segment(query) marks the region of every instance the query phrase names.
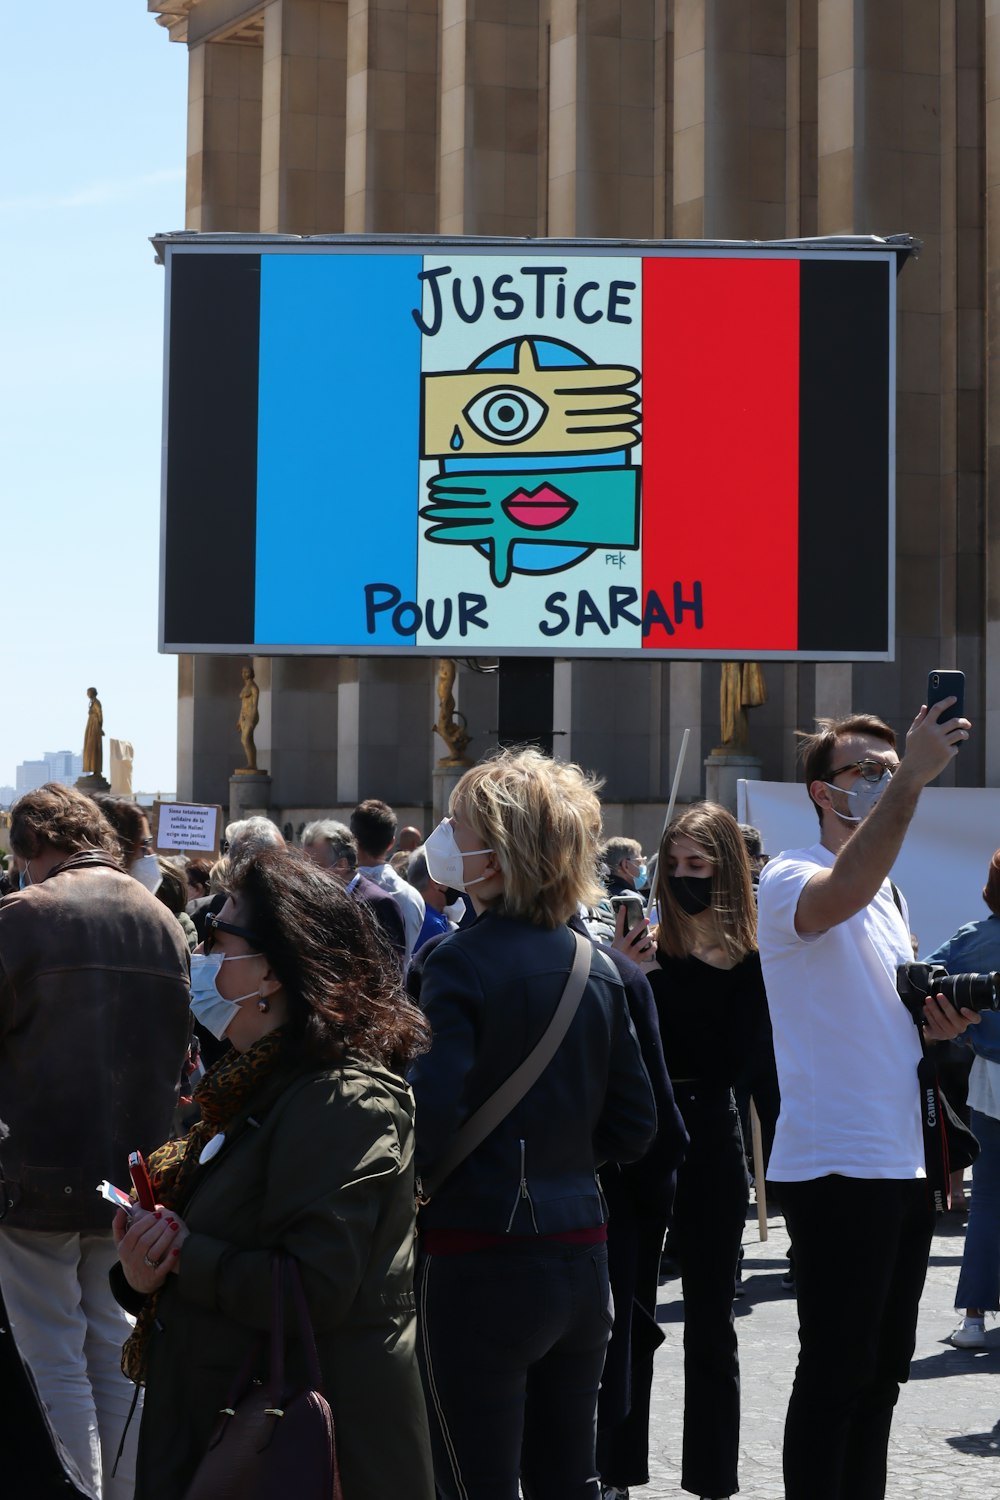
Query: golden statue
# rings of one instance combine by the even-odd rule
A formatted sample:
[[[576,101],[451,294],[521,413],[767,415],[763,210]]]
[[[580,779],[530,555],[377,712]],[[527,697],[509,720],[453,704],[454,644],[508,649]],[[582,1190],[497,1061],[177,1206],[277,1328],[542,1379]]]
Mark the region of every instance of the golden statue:
[[[243,666],[242,672],[243,684],[240,694],[241,703],[239,717],[237,726],[246,759],[246,766],[238,767],[234,775],[258,773],[256,745],[255,747],[254,731],[259,721],[259,688],[256,683],[253,666]]]
[[[448,748],[449,754],[437,761],[439,766],[463,766],[469,764],[465,751],[471,739],[467,731],[465,718],[456,708],[453,690],[456,674],[456,662],[449,658],[440,658],[438,662],[437,691],[439,707],[437,719],[433,727]]]
[[[82,751],[82,766],[83,774],[101,775],[103,762],[103,710],[95,687],[89,687],[86,692],[90,701]]]
[[[749,726],[747,709],[761,705],[767,701],[767,690],[762,670],[758,662],[723,662],[720,692],[720,709],[722,744],[716,753],[745,753],[749,745]]]

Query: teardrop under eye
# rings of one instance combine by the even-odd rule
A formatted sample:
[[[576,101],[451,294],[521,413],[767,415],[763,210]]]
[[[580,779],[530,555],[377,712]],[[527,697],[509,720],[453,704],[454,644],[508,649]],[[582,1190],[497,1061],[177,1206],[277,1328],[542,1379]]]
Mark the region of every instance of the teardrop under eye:
[[[531,392],[511,386],[493,388],[480,394],[464,408],[463,415],[471,427],[484,438],[497,443],[516,444],[533,435],[543,423],[548,414],[548,406]]]

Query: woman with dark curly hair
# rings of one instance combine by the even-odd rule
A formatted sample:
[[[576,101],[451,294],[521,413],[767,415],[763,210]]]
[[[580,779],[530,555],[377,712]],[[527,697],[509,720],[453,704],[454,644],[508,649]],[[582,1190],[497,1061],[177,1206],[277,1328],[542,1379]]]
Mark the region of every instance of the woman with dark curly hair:
[[[413,1101],[399,1073],[425,1043],[426,1022],[404,997],[370,919],[334,878],[295,851],[274,848],[235,866],[223,912],[208,919],[203,947],[192,956],[192,1007],[202,1023],[233,1046],[197,1087],[202,1119],[183,1140],[168,1143],[149,1158],[157,1210],[115,1219],[120,1261],[115,1294],[140,1319],[123,1357],[126,1371],[147,1384],[139,1443],[136,1500],[174,1500],[187,1491],[234,1376],[261,1330],[270,1327],[272,1254],[281,1249],[297,1259],[315,1332],[327,1399],[334,1411],[345,1500],[395,1495],[427,1500],[433,1495],[426,1421],[414,1348],[413,1249]],[[291,1375],[303,1373],[297,1343],[290,1350]]]

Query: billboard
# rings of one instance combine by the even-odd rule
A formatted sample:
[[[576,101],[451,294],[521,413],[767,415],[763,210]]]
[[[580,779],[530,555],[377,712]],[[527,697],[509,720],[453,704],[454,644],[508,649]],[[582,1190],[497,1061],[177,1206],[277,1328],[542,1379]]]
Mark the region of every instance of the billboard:
[[[895,250],[879,241],[819,247],[527,241],[332,239],[183,235],[160,240],[168,275],[160,648],[169,651],[597,656],[666,658],[888,659],[892,652]]]

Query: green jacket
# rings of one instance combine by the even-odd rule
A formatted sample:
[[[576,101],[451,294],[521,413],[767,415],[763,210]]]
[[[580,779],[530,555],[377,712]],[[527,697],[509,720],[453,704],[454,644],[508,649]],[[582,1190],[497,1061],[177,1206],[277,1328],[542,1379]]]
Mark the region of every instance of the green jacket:
[[[270,1322],[270,1250],[280,1246],[298,1259],[316,1336],[326,1393],[334,1414],[345,1500],[431,1500],[434,1494],[425,1408],[415,1355],[413,1155],[413,1100],[403,1080],[378,1066],[350,1058],[343,1067],[297,1077],[267,1091],[230,1127],[224,1149],[205,1167],[182,1215],[191,1232],[181,1253],[179,1274],[168,1277],[157,1308],[158,1329],[150,1337],[146,1395],[139,1445],[136,1500],[178,1500],[185,1492],[247,1349]],[[289,1339],[288,1373],[304,1376],[296,1343]],[[258,1374],[266,1374],[266,1352]]]

